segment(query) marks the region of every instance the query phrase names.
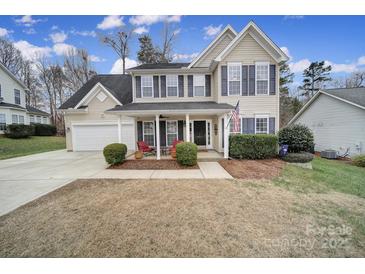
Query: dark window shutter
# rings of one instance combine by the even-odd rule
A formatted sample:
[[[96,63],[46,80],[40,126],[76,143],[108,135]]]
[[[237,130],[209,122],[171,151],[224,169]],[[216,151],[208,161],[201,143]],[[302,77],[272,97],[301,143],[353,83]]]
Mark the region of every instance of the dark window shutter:
[[[137,124],[137,133],[138,141],[143,141],[143,131],[142,127],[143,127],[142,121],[138,121]]]
[[[153,80],[154,92],[154,97],[157,98],[159,97],[159,76],[153,76]]]
[[[249,68],[249,94],[250,96],[254,96],[255,94],[255,65],[250,65]]]
[[[245,134],[254,134],[255,132],[254,127],[254,123],[255,119],[253,118],[243,118],[242,121],[242,133]]]
[[[141,76],[135,76],[136,92],[136,98],[141,98]]]
[[[166,97],[166,76],[162,75],[164,76],[160,76],[161,86],[161,97]]]
[[[184,97],[184,77],[183,75],[179,75],[178,78],[179,95],[179,97]]]
[[[193,97],[193,75],[188,75],[188,97]]]
[[[205,93],[206,97],[210,97],[211,95],[211,75],[205,75]]]
[[[223,96],[227,96],[228,94],[228,85],[227,78],[228,80],[227,71],[227,66],[221,66],[221,95]]]
[[[178,140],[184,140],[183,131],[183,122],[184,121],[180,120],[178,122]]]
[[[222,148],[224,148],[224,129],[225,131],[224,122],[224,118],[222,118],[222,128],[221,132],[222,136]]]
[[[249,66],[245,65],[243,66],[242,67],[242,96],[247,96],[248,94],[248,67]]]
[[[270,95],[275,95],[276,93],[276,65],[270,65]]]
[[[275,117],[270,117],[269,120],[269,134],[275,134]]]
[[[166,146],[166,121],[161,121],[159,122],[160,126],[160,146]]]

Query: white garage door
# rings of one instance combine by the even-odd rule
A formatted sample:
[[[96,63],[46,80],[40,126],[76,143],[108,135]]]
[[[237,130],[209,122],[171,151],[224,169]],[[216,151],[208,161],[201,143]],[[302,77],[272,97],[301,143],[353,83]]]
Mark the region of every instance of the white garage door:
[[[83,151],[102,150],[105,146],[109,144],[118,142],[118,125],[73,125],[73,151]]]

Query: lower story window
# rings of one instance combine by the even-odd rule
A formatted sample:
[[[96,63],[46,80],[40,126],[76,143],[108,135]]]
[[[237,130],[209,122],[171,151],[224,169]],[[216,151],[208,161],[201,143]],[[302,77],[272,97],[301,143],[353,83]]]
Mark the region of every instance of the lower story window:
[[[12,124],[18,124],[18,115],[13,114],[12,117]]]
[[[41,123],[42,119],[41,121],[41,116],[37,116],[36,119],[37,119],[37,123]]]
[[[2,113],[0,115],[0,130],[6,130],[6,115]]]
[[[44,117],[42,118],[43,124],[47,124],[47,117]]]
[[[30,115],[29,118],[30,116],[30,124],[33,124],[35,122],[34,117],[34,115]]]
[[[144,142],[150,146],[155,146],[154,126],[154,122],[150,121],[144,121],[143,124],[143,138]]]
[[[19,118],[19,124],[24,124],[24,116],[20,115],[18,116]]]
[[[177,121],[166,121],[166,133],[167,145],[170,146],[173,144],[174,140],[177,140],[178,138],[178,125]]]
[[[255,117],[255,133],[258,134],[268,134],[268,117],[257,116],[259,117]]]

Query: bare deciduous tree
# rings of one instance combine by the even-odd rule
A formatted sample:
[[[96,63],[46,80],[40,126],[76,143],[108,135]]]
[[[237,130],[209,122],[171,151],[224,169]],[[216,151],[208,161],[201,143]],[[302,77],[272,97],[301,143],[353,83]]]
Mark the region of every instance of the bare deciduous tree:
[[[173,44],[179,31],[180,30],[174,29],[172,29],[170,23],[168,22],[164,22],[164,27],[162,33],[162,48],[159,53],[160,54],[160,58],[159,59],[161,63],[168,63],[172,61],[172,52]]]
[[[14,75],[19,76],[20,76],[19,72],[20,72],[23,62],[23,58],[20,51],[19,50],[15,48],[14,44],[9,41],[5,39],[0,38],[0,62],[8,68]]]

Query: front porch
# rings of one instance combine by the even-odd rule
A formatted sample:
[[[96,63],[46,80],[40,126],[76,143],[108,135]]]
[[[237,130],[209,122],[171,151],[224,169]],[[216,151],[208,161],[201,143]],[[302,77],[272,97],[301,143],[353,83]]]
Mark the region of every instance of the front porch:
[[[223,159],[224,159],[224,154],[216,151],[212,149],[210,150],[198,150],[197,159],[198,157],[198,162],[202,162],[217,161]],[[155,160],[157,159],[157,155],[146,155],[141,159],[144,160]],[[172,160],[173,158],[169,155],[160,155],[160,159],[163,160]],[[130,153],[127,157],[127,160],[136,160],[134,156],[134,153]]]

